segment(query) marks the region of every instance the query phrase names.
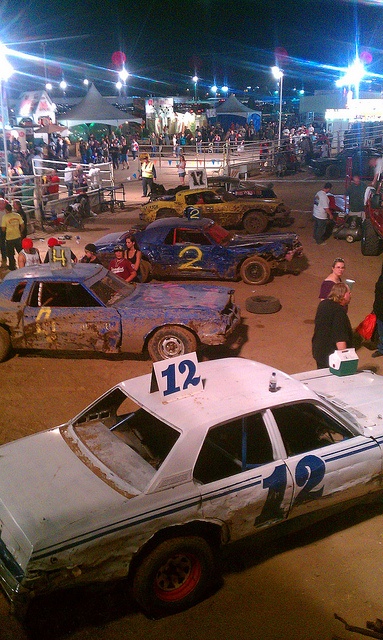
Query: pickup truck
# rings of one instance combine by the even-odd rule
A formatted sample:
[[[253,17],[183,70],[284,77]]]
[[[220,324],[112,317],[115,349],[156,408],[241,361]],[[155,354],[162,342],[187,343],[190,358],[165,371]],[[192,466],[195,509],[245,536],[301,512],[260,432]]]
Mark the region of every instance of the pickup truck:
[[[226,228],[243,228],[250,234],[262,233],[270,225],[287,226],[294,222],[290,215],[290,209],[286,207],[280,198],[239,198],[228,192],[222,193],[216,189],[201,188],[201,189],[186,190],[178,191],[175,195],[165,196],[141,206],[140,219],[146,223],[150,223],[157,219],[177,216],[181,217],[185,215],[185,211],[189,206],[197,209],[196,216],[209,218]]]

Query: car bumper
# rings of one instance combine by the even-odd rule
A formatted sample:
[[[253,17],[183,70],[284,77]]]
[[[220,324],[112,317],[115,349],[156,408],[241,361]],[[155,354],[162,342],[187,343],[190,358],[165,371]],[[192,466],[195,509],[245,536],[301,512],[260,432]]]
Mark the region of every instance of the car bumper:
[[[224,344],[230,336],[240,324],[241,320],[240,308],[234,304],[229,304],[223,313],[219,324],[215,322],[206,324],[199,333],[199,338],[202,343],[208,345],[217,345]]]

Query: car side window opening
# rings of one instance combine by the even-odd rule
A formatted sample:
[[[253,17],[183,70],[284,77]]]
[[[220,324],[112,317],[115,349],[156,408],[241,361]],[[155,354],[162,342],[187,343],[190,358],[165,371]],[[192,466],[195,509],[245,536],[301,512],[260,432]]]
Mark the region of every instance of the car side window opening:
[[[288,405],[277,407],[273,407],[271,411],[277,424],[279,430],[288,456],[292,456],[310,451],[354,437],[354,434],[349,431],[341,424],[314,403],[301,403]]]
[[[13,294],[12,298],[12,302],[20,302],[24,292],[27,283],[26,284],[26,281],[18,283]]]
[[[34,284],[31,294],[30,302],[30,306],[35,307],[49,306],[54,307],[97,307],[101,306],[99,302],[80,284],[76,282],[40,282]]]
[[[209,245],[212,243],[209,239],[202,231],[191,229],[176,229],[174,241],[175,244],[188,244]]]
[[[207,435],[197,460],[194,470],[194,478],[199,482],[204,484],[222,479],[273,461],[273,451],[271,442],[261,414],[257,413],[246,417],[240,418],[211,429]]]

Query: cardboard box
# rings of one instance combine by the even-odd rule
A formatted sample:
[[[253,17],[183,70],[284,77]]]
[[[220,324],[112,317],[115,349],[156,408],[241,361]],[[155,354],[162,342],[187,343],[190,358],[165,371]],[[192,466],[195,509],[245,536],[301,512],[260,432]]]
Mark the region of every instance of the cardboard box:
[[[351,375],[356,373],[359,359],[354,348],[342,350],[337,350],[329,356],[329,368],[331,373],[338,376],[342,376]]]

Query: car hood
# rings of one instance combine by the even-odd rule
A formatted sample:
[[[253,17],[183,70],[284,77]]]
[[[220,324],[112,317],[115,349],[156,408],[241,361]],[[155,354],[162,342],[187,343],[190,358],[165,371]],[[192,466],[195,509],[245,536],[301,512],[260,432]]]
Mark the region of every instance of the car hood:
[[[227,303],[229,294],[232,290],[228,287],[222,286],[195,284],[181,284],[169,282],[152,284],[137,283],[135,291],[126,299],[114,306],[118,307],[129,307],[130,311],[135,306],[142,310],[143,308],[147,311],[153,308],[158,313],[161,309],[166,313],[170,308],[170,315],[172,309],[198,309],[209,310],[216,309],[223,310]]]
[[[65,442],[58,427],[56,428],[0,446],[0,523],[1,539],[20,566],[24,569],[32,552],[80,534],[89,529],[90,522],[97,523],[100,527],[108,514],[115,508],[121,507],[126,498],[111,487],[82,462]]]
[[[362,371],[346,376],[338,376],[330,373],[328,369],[295,374],[293,377],[302,381],[311,389],[339,408],[347,411],[353,416],[360,426],[361,431],[367,436],[375,436],[383,434],[383,376],[379,376],[370,371]]]

